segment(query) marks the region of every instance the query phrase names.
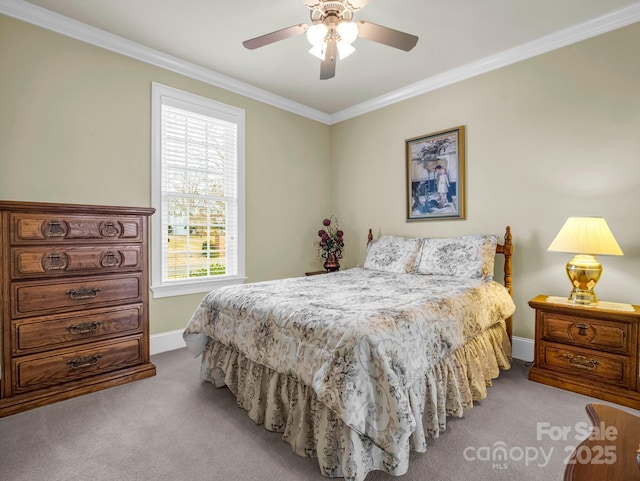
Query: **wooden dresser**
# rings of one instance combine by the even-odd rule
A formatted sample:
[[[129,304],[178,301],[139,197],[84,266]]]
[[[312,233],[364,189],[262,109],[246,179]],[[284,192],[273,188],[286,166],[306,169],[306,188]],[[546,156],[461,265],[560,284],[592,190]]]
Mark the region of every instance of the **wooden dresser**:
[[[549,302],[544,294],[529,301],[529,305],[535,309],[535,356],[534,363],[529,372],[529,379],[597,398],[635,408],[640,410],[640,306],[629,305],[628,310],[603,308],[604,304],[599,307],[593,307]]]
[[[0,417],[117,385],[155,375],[155,367],[149,359],[148,300],[148,218],[155,209],[0,201],[1,328]]]
[[[564,476],[564,481],[640,481],[640,417],[629,412],[602,404],[589,404],[585,407],[594,427],[592,433],[577,446],[569,458],[565,460],[566,466]]]

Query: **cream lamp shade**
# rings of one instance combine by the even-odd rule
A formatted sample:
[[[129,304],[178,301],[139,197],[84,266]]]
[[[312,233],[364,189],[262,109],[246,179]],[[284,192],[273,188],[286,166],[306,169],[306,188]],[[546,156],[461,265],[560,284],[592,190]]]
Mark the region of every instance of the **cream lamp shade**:
[[[623,255],[622,251],[614,237],[605,219],[601,217],[569,217],[549,247],[549,251],[567,252],[576,254],[574,258],[567,263],[566,268],[567,274],[573,286],[569,301],[576,304],[589,305],[598,303],[598,298],[593,290],[599,279],[602,272],[602,267],[595,255]]]

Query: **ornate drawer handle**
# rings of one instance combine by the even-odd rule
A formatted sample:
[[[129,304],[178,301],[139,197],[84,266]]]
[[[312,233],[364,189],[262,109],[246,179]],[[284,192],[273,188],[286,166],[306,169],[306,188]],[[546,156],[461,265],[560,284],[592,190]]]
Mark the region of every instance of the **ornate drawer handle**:
[[[44,227],[43,232],[46,238],[55,238],[64,237],[66,234],[66,228],[61,221],[57,220],[50,220]]]
[[[117,267],[121,264],[121,260],[118,255],[112,251],[106,251],[103,255],[100,261],[101,266],[107,268]]]
[[[43,258],[42,263],[43,268],[45,271],[60,270],[65,270],[68,265],[68,260],[66,254],[51,253]]]
[[[581,369],[591,370],[595,369],[600,362],[596,360],[592,359],[588,359],[584,356],[580,355],[574,357],[572,354],[566,354],[566,353],[562,356],[567,359],[569,365]]]
[[[105,221],[100,224],[100,232],[103,237],[116,237],[121,234],[121,230],[117,222],[113,221]]]
[[[66,292],[70,299],[75,300],[82,300],[94,298],[101,292],[101,288],[84,288],[84,287],[77,290],[73,289]]]
[[[98,321],[96,322],[84,322],[76,325],[74,324],[68,326],[67,329],[71,334],[86,334],[95,332],[102,323]]]
[[[578,329],[578,335],[582,336],[586,336],[586,330],[589,329],[590,326],[586,324],[582,323],[575,324]]]
[[[67,365],[72,369],[80,369],[92,366],[98,363],[99,360],[102,356],[102,354],[96,354],[92,356],[84,356],[77,358],[68,360]]]

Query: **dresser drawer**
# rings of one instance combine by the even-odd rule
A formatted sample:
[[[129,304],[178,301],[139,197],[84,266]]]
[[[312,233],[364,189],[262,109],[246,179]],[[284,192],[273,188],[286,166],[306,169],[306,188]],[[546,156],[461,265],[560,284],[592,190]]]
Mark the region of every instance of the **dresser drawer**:
[[[143,310],[142,304],[95,309],[77,314],[69,314],[23,319],[12,322],[12,351],[15,355],[19,355],[47,349],[54,349],[71,346],[90,341],[102,340],[111,337],[137,333],[142,332]]]
[[[618,353],[629,354],[632,324],[627,323],[569,316],[548,312],[542,312],[542,339],[562,343],[568,343],[578,346]]]
[[[116,340],[94,343],[75,349],[56,350],[46,354],[19,357],[12,360],[12,369],[14,376],[14,394],[30,391],[112,371],[142,363],[143,359],[143,335],[139,335]]]
[[[58,215],[50,214],[10,213],[10,231],[12,244],[36,243],[52,243],[81,241],[118,242],[125,240],[133,242],[142,242],[143,230],[143,218],[138,216],[101,216],[79,215],[62,213]]]
[[[26,278],[38,276],[60,276],[72,274],[89,274],[105,272],[142,270],[142,245],[135,245],[97,246],[88,247],[17,247],[12,250],[11,274],[14,279]]]
[[[577,379],[584,378],[589,378],[623,386],[631,386],[630,363],[627,357],[612,355],[608,356],[604,353],[596,353],[585,350],[574,349],[562,346],[549,345],[545,343],[541,346],[542,356],[541,364],[545,367],[572,373]]]
[[[12,284],[12,317],[15,319],[29,316],[51,314],[63,311],[71,311],[124,303],[133,303],[142,301],[142,292],[143,278],[141,273],[126,275],[118,275],[98,277],[74,278],[73,280],[32,282],[16,282]]]

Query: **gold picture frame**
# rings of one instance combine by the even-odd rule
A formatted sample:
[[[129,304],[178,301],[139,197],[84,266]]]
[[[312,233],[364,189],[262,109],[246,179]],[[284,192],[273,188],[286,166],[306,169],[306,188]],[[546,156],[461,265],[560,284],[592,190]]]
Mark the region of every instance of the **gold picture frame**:
[[[407,186],[407,221],[447,219],[465,219],[465,126],[456,127],[405,140],[406,150]]]

